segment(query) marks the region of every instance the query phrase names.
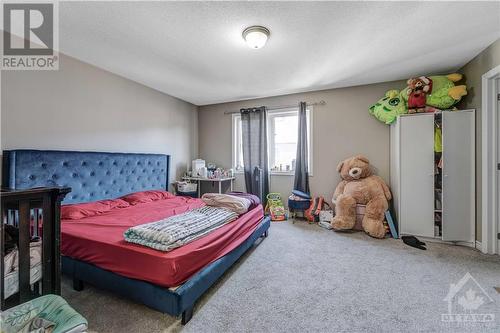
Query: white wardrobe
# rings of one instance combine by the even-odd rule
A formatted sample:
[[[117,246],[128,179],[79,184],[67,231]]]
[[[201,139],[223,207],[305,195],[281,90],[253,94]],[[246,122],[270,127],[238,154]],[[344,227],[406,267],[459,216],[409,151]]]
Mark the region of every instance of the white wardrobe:
[[[466,242],[473,246],[475,239],[475,137],[474,110],[465,110],[461,111],[443,111],[439,113],[426,113],[400,116],[391,127],[391,188],[393,195],[393,203],[400,234],[412,235],[437,239],[445,241]],[[438,145],[440,136],[442,145]],[[435,149],[435,138],[438,144]]]

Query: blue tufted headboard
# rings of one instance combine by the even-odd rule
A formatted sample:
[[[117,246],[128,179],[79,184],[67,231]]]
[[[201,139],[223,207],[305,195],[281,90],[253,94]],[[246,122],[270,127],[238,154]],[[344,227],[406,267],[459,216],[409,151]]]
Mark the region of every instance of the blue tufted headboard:
[[[171,156],[159,154],[146,154],[95,152],[65,151],[33,150],[9,150],[3,152],[3,186],[15,189],[21,189],[45,186],[70,186],[72,190],[66,197],[62,203],[78,203],[106,199],[116,198],[129,193],[153,189],[168,189],[169,161]]]

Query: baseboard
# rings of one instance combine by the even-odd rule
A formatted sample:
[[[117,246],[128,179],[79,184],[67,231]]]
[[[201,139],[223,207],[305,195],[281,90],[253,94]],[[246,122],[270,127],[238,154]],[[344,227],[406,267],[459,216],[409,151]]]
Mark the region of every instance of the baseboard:
[[[476,247],[476,246],[475,242],[463,242],[465,241],[452,242],[442,241],[446,243],[451,243],[456,245],[469,247],[475,249]]]
[[[475,244],[475,248],[480,251],[482,252],[482,243],[480,241],[476,241]]]

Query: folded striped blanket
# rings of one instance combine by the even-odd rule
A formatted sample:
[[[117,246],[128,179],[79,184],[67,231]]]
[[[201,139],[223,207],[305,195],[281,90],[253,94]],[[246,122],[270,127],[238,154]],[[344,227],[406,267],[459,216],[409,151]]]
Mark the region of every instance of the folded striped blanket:
[[[181,214],[172,216],[162,220],[133,227],[125,231],[124,237],[127,242],[135,243],[158,250],[165,251],[170,251],[193,241],[238,218],[238,214],[221,208],[205,206]]]
[[[202,195],[202,199],[206,205],[214,207],[223,208],[227,209],[234,212],[238,214],[243,214],[247,212],[251,203],[251,201],[245,198],[231,195],[215,193],[206,193]]]

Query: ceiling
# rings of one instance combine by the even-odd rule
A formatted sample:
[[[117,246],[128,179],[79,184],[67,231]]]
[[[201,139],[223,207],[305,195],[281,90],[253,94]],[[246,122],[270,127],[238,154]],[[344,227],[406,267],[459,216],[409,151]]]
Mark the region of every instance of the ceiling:
[[[60,2],[60,48],[63,53],[197,105],[208,104],[402,79],[417,75],[457,70],[500,36],[500,2],[478,3],[474,2],[199,2]],[[241,37],[243,29],[251,25],[263,25],[270,29],[271,36],[264,49],[256,50],[248,48]]]

